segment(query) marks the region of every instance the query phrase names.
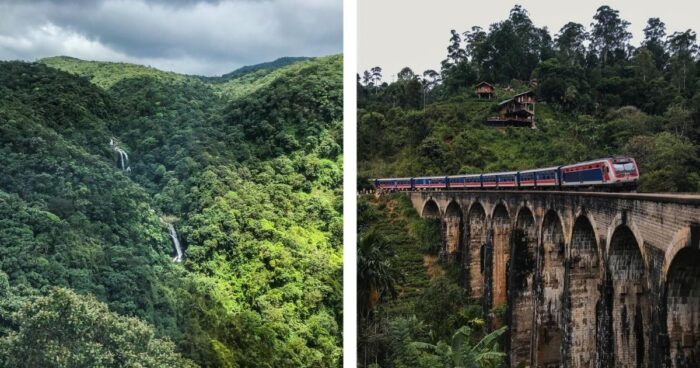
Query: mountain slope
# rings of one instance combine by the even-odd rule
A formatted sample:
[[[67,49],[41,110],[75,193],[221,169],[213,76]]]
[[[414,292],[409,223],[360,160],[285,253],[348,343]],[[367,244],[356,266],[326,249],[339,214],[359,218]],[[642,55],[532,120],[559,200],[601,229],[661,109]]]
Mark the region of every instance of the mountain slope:
[[[311,59],[307,57],[282,57],[270,62],[265,62],[257,64],[244,66],[237,69],[229,73],[224,74],[219,77],[199,77],[209,82],[223,82],[240,77],[247,74],[262,71],[269,71],[301,61]]]
[[[287,65],[267,74],[263,82],[250,77],[255,93],[238,91],[235,99],[221,98],[221,85],[137,65],[87,62],[69,58],[48,58],[39,63],[0,62],[0,165],[0,208],[4,220],[0,221],[0,275],[6,274],[13,301],[0,304],[3,317],[57,286],[99,299],[120,315],[136,317],[154,327],[157,336],[172,339],[181,354],[202,366],[274,366],[279,367],[336,366],[340,355],[341,262],[341,193],[342,173],[341,124],[342,57],[332,56]],[[184,263],[172,263],[173,249],[167,225],[172,223],[186,252]],[[5,319],[1,325],[12,335],[24,320]],[[0,335],[0,357],[15,350],[2,348],[3,344],[19,344],[26,340],[4,340]],[[124,164],[119,149],[129,156]],[[266,138],[259,141],[256,131]]]
[[[104,89],[109,89],[115,84],[124,79],[143,77],[148,77],[160,80],[171,81],[181,81],[194,78],[172,72],[161,71],[155,68],[135,64],[111,62],[87,61],[65,56],[58,56],[41,59],[38,63],[44,64],[56,69],[62,70],[67,72],[89,78],[95,84]]]

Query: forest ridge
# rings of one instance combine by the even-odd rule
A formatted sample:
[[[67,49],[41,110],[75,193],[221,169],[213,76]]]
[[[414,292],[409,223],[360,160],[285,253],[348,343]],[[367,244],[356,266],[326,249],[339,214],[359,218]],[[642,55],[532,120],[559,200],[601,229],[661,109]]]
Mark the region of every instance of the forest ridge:
[[[337,366],[341,353],[340,340],[342,252],[341,196],[342,192],[342,56],[293,59],[213,79],[183,75],[132,64],[83,61],[66,57],[47,58],[35,63],[0,62],[0,294],[0,365],[7,367],[116,367],[137,365],[147,367],[272,367]],[[185,253],[183,262],[176,262],[168,226],[175,228]],[[124,164],[117,148],[128,154],[128,164]]]
[[[603,5],[593,13],[590,26],[569,22],[554,34],[533,24],[526,9],[516,4],[504,20],[494,23],[487,29],[465,26],[465,31],[451,30],[446,54],[439,71],[429,69],[420,74],[404,67],[393,83],[382,82],[381,66],[358,74],[358,157],[360,185],[365,186],[368,177],[439,175],[504,170],[519,170],[581,161],[611,155],[630,155],[637,159],[641,172],[640,191],[700,191],[700,92],[700,61],[695,30],[669,32],[660,18],[649,18],[644,28],[644,38],[638,47],[631,44],[630,23],[621,18],[618,11]],[[536,116],[538,129],[496,129],[484,127],[483,122],[496,112],[496,102],[529,89],[534,90],[538,100]],[[473,87],[482,80],[496,85],[496,100],[479,101]]]

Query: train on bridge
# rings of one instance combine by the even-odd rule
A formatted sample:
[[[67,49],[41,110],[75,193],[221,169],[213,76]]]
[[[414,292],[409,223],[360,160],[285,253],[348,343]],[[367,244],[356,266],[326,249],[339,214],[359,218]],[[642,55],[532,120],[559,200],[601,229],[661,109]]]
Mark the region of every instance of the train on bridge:
[[[383,191],[410,191],[433,190],[466,189],[539,190],[588,190],[611,191],[632,191],[636,190],[639,177],[639,171],[635,160],[630,157],[610,157],[567,165],[519,171],[443,176],[393,178],[382,178],[374,179],[375,189]]]

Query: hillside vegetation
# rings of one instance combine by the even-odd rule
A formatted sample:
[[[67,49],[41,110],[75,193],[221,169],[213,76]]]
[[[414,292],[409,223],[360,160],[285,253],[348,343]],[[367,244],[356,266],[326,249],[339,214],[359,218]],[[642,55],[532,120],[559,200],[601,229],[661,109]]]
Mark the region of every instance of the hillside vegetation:
[[[441,70],[418,73],[404,67],[394,83],[383,83],[381,66],[358,75],[358,172],[363,186],[369,177],[440,175],[522,169],[570,163],[613,155],[630,155],[637,159],[641,174],[640,191],[700,191],[700,63],[694,30],[669,33],[660,19],[650,18],[644,30],[645,38],[637,48],[630,44],[629,24],[612,8],[603,5],[595,12],[590,28],[570,21],[555,34],[534,25],[525,9],[516,5],[505,20],[493,24],[487,29],[472,27],[463,32],[452,31]],[[483,124],[487,117],[496,115],[497,102],[529,89],[535,90],[538,100],[535,111],[536,129],[518,128],[489,128]],[[478,100],[473,86],[482,80],[495,84],[497,96],[492,100]]]
[[[459,271],[456,265],[443,265],[438,259],[440,224],[434,220],[422,219],[412,206],[408,197],[401,193],[374,198],[366,195],[358,199],[358,352],[358,367],[431,367],[501,367],[504,357],[499,347],[499,339],[505,330],[501,329],[487,333],[479,301],[469,299],[459,282]]]
[[[267,69],[264,82],[247,74],[219,83],[136,65],[85,61],[65,57],[49,58],[36,63],[0,62],[0,295],[0,365],[6,367],[190,367],[337,367],[341,354],[340,342],[342,251],[341,187],[342,179],[342,57],[330,56]],[[185,253],[184,262],[177,262],[168,226],[175,228]],[[257,87],[224,94],[226,83],[237,83],[237,78],[249,78],[241,84]]]

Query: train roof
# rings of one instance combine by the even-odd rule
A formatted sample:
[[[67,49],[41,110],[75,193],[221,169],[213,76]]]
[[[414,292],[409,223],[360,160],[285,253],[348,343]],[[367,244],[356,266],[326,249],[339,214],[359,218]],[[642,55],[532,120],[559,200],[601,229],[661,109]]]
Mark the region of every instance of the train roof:
[[[598,163],[602,161],[606,161],[611,158],[599,158],[601,159],[596,159],[587,161],[574,163],[565,165],[562,166],[562,168],[575,166],[580,165],[584,165],[589,164]]]
[[[567,165],[562,166],[562,168],[566,168],[579,165],[583,165],[601,162],[602,161],[606,161],[610,160],[614,162],[617,162],[621,160],[624,161],[632,161],[633,159],[632,157],[624,156],[618,156],[614,157],[606,157],[598,159],[575,163]]]
[[[447,176],[443,175],[439,175],[441,176],[428,176],[414,177],[414,179],[438,179],[443,178],[443,179]]]
[[[558,166],[550,166],[552,167],[541,168],[525,170],[520,171],[520,173],[526,173],[544,171],[549,171],[556,170],[560,167]]]
[[[478,177],[482,175],[483,174],[460,174],[456,175],[451,175],[447,177],[449,178],[466,177]]]
[[[518,173],[517,171],[509,171],[507,172],[502,172],[486,173],[482,174],[485,176],[500,175],[514,175]]]
[[[400,180],[409,180],[412,178],[410,177],[403,177],[401,178],[379,178],[375,180],[385,181]]]

